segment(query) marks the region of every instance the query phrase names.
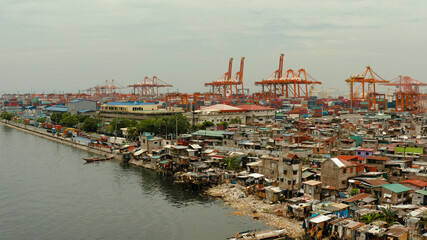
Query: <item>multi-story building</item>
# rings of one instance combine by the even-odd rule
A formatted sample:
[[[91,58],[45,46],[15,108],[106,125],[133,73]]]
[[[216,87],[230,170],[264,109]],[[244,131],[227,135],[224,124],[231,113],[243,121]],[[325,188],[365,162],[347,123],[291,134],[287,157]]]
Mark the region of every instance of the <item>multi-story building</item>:
[[[321,166],[321,181],[324,186],[334,187],[339,190],[342,189],[346,189],[348,186],[348,179],[357,176],[357,166],[345,160],[342,160],[338,158],[332,158],[323,162]]]

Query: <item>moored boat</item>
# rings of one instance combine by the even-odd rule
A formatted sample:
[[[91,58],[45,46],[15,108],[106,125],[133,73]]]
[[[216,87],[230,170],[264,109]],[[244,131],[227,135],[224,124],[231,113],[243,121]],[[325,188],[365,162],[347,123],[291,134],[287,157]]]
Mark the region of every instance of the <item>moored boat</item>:
[[[248,239],[254,240],[258,240],[277,239],[285,236],[285,230],[266,230],[264,231],[249,231],[241,232],[237,233],[234,237],[230,237],[227,239],[234,240],[250,240]]]
[[[112,157],[100,157],[86,158],[82,158],[87,162],[94,162],[103,161],[110,160],[114,159],[114,156],[110,156]]]

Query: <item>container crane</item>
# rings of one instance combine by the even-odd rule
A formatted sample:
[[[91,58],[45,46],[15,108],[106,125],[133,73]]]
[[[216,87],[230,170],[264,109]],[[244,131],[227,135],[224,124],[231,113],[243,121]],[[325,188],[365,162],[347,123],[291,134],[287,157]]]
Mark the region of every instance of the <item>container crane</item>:
[[[304,69],[300,69],[295,72],[294,70],[290,69],[284,72],[283,71],[283,62],[284,54],[281,54],[279,60],[279,69],[277,70],[271,75],[268,78],[258,82],[255,82],[255,85],[262,85],[262,93],[270,93],[265,95],[270,96],[275,99],[280,97],[289,98],[306,98],[310,97],[309,86],[315,84],[323,84],[319,81],[318,81],[313,77]]]
[[[399,76],[393,79],[388,83],[381,85],[391,86],[395,86],[397,89],[394,94],[396,102],[395,112],[412,111],[422,113],[426,112],[427,108],[427,95],[421,93],[420,88],[427,86],[427,84],[414,79],[408,76],[399,75]]]
[[[162,81],[156,76],[154,76],[150,78],[146,76],[143,80],[138,83],[131,85],[127,86],[133,88],[133,94],[138,97],[141,98],[159,97],[159,88],[166,87],[173,87],[173,86]]]
[[[353,75],[349,78],[345,80],[350,86],[350,97],[351,103],[358,100],[365,101],[369,101],[369,110],[377,110],[377,103],[382,101],[385,105],[385,94],[380,94],[376,92],[376,84],[389,83],[389,81],[385,80],[373,71],[370,66],[367,66],[365,71],[361,74]]]
[[[211,93],[215,94],[219,94],[225,98],[231,98],[236,96],[245,97],[245,91],[243,83],[243,78],[244,62],[245,58],[243,56],[241,59],[240,68],[239,72],[232,76],[232,68],[233,58],[230,58],[229,63],[228,71],[222,75],[219,79],[210,83],[205,83],[205,86],[211,87]]]

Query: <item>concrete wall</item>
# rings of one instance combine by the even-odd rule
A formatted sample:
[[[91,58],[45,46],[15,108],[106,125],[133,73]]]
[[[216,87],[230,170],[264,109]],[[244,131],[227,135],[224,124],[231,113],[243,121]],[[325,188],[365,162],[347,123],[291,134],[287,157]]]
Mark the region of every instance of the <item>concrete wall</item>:
[[[85,100],[80,100],[82,101],[69,102],[68,105],[68,111],[72,114],[76,114],[80,111],[85,110],[90,110],[97,111],[97,104],[95,101]]]

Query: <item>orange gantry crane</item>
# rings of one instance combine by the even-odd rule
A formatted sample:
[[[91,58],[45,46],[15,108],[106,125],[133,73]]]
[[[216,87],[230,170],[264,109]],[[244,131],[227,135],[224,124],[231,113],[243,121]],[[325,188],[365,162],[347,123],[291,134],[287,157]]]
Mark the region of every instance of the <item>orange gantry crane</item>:
[[[351,103],[357,100],[365,101],[369,101],[369,110],[377,110],[377,102],[381,101],[385,103],[385,94],[380,94],[376,92],[376,84],[389,83],[389,81],[385,80],[373,71],[370,66],[367,66],[365,71],[361,74],[353,75],[349,78],[344,81],[350,84],[350,97]]]
[[[174,105],[180,105],[185,111],[189,111],[192,110],[192,106],[194,106],[196,110],[197,108],[198,102],[203,100],[206,103],[212,101],[221,102],[223,97],[219,94],[207,93],[194,92],[192,95],[183,93],[170,93],[166,94],[165,98],[166,110],[172,110]]]
[[[96,100],[99,100],[104,98],[117,99],[117,98],[119,94],[117,91],[118,89],[122,89],[122,87],[117,87],[115,84],[114,80],[108,81],[107,79],[104,84],[100,85],[87,89],[87,91],[92,98]]]
[[[205,83],[205,86],[211,87],[211,94],[220,94],[224,98],[229,98],[238,96],[243,98],[245,95],[245,91],[243,83],[243,78],[244,62],[245,58],[243,56],[241,59],[240,68],[239,72],[232,76],[232,66],[233,58],[230,58],[228,71],[222,75],[219,79],[210,83]]]
[[[310,97],[309,85],[316,84],[323,84],[315,79],[304,69],[300,69],[295,72],[294,70],[290,69],[284,72],[283,71],[283,64],[284,54],[281,54],[279,60],[279,69],[277,70],[271,75],[268,78],[258,82],[255,82],[255,85],[262,85],[262,94],[258,94],[258,96],[267,96],[270,98],[277,98],[281,97],[288,98],[306,98]]]
[[[425,113],[427,109],[427,94],[423,94],[420,90],[420,87],[427,86],[427,84],[414,79],[408,76],[399,75],[399,76],[393,79],[388,83],[381,85],[392,86],[398,87],[395,93],[394,92],[396,102],[396,106],[395,111],[398,112],[409,111],[414,112]]]
[[[154,76],[150,78],[146,76],[141,82],[131,85],[127,86],[133,88],[133,94],[138,97],[142,98],[153,97],[158,97],[159,95],[159,88],[164,87],[173,87],[173,86],[162,81],[156,76]]]
[[[166,110],[172,111],[174,105],[181,105],[187,111],[188,111],[189,105],[189,100],[191,95],[183,93],[175,92],[174,93],[170,93],[166,94],[165,98],[165,102],[166,106],[165,105]]]

